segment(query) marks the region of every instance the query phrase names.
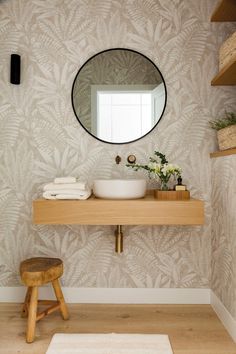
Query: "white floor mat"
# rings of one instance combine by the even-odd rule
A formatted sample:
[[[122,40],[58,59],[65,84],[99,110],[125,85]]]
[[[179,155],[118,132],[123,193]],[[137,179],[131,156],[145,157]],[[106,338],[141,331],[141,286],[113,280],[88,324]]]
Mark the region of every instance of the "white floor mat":
[[[112,333],[110,334],[55,334],[52,339],[46,354],[173,354],[169,340],[168,335],[150,334],[118,334]]]

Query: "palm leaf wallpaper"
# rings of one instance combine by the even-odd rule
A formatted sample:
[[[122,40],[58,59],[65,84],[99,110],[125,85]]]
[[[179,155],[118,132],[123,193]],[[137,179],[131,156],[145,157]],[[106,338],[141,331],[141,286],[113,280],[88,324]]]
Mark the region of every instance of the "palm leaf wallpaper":
[[[236,319],[236,270],[235,217],[232,213],[235,208],[235,157],[225,157],[211,163],[208,152],[216,150],[215,132],[209,128],[208,122],[227,110],[236,110],[235,87],[211,87],[209,83],[218,70],[218,50],[223,40],[235,30],[235,24],[212,24],[209,19],[217,0],[55,0],[0,0],[0,206],[0,286],[20,286],[18,271],[20,261],[28,257],[41,255],[61,257],[65,263],[64,286],[81,287],[121,287],[212,288]],[[136,173],[125,168],[126,157],[133,152],[140,163],[146,162],[155,150],[160,150],[172,161],[182,166],[183,180],[190,190],[193,197],[204,199],[206,221],[204,226],[186,227],[156,227],[130,226],[124,227],[125,241],[124,253],[118,256],[114,251],[114,227],[104,226],[37,226],[32,224],[32,199],[42,196],[42,185],[57,176],[72,175],[81,177],[91,183],[96,178],[131,176]],[[98,52],[115,46],[137,50],[150,58],[159,68],[165,79],[168,93],[166,110],[160,124],[146,137],[134,143],[125,145],[110,145],[97,141],[85,132],[74,115],[71,103],[71,89],[75,75],[86,60]],[[10,53],[19,53],[22,58],[21,84],[17,86],[9,83]],[[123,159],[119,166],[115,165],[114,158],[118,153]],[[149,180],[149,187],[155,187],[153,182]]]
[[[236,205],[236,177],[235,173],[236,169],[236,161],[233,155],[222,159],[214,159],[212,166],[213,181],[212,192],[212,282],[212,289],[230,311],[233,317],[236,318],[236,219],[235,215]]]

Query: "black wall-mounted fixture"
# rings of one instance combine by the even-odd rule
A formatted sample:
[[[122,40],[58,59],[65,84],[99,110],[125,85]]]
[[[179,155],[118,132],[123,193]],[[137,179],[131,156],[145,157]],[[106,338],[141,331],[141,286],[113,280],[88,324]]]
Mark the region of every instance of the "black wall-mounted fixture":
[[[20,69],[21,59],[20,55],[16,54],[11,54],[10,72],[10,81],[12,84],[19,85],[20,83]]]

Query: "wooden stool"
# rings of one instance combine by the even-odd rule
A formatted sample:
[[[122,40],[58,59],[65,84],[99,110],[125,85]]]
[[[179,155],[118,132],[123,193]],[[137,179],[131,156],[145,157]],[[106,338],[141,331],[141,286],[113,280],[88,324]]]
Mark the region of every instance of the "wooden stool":
[[[28,317],[28,321],[26,337],[26,342],[30,343],[34,341],[36,321],[38,321],[47,315],[59,309],[64,320],[68,320],[69,316],[58,278],[63,274],[63,261],[57,258],[51,258],[38,257],[34,258],[30,258],[20,263],[20,273],[22,282],[28,287],[22,311],[22,317]],[[45,300],[38,300],[38,287],[49,282],[53,283],[52,284],[56,295],[57,301]],[[52,305],[44,311],[38,314],[37,313],[37,304]]]

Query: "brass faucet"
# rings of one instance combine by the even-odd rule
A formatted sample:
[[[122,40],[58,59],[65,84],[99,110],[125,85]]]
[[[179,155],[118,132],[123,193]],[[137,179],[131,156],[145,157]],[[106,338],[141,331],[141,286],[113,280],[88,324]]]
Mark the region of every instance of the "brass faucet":
[[[123,236],[122,227],[121,225],[117,225],[117,229],[115,231],[115,239],[116,237],[115,244],[115,251],[120,254],[121,253],[123,252]]]

